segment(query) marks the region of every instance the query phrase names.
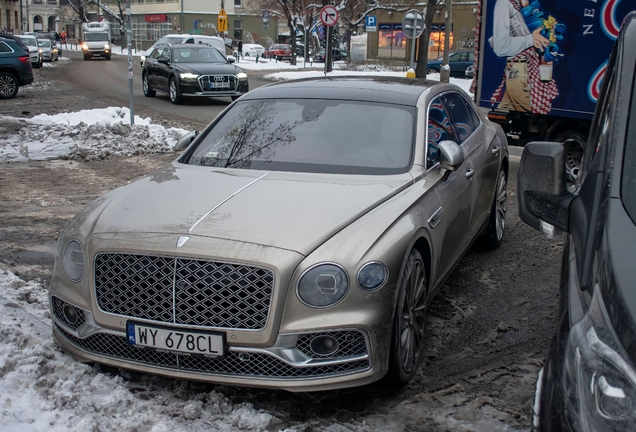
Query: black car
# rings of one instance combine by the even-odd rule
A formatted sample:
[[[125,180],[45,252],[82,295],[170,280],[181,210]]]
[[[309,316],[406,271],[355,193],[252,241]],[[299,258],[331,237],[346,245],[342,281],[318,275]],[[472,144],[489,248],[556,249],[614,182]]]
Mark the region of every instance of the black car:
[[[581,171],[572,187],[568,188],[565,167],[566,153],[562,143],[530,143],[525,146],[518,176],[518,203],[521,220],[551,237],[561,230],[565,232],[560,288],[559,321],[542,370],[539,375],[534,406],[533,431],[636,431],[636,129],[636,84],[634,80],[636,64],[636,12],[626,17],[608,64],[581,166]]]
[[[19,38],[4,34],[0,36],[0,99],[9,99],[15,97],[18,92],[20,86],[28,85],[33,82],[34,78],[28,49]]]
[[[346,52],[342,51],[338,49],[333,49],[332,52],[332,60],[335,61],[340,61],[346,58]],[[313,58],[313,61],[317,63],[324,63],[325,61],[325,56],[326,52],[325,49],[321,49]]]
[[[171,102],[180,105],[185,97],[231,97],[233,101],[249,90],[247,75],[242,69],[232,64],[234,59],[227,60],[215,47],[207,45],[195,45],[187,44],[179,45],[163,44],[157,46],[146,59],[142,75],[142,79],[144,95],[153,98],[158,90],[169,94]]]

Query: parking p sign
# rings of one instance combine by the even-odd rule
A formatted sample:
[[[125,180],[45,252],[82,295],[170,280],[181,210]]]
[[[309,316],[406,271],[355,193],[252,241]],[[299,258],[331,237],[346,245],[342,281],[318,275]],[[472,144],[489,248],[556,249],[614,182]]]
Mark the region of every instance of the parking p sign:
[[[372,16],[368,15],[370,16],[366,16],[366,22],[365,20],[366,26],[366,31],[369,32],[373,32],[377,31],[377,20],[376,16]]]

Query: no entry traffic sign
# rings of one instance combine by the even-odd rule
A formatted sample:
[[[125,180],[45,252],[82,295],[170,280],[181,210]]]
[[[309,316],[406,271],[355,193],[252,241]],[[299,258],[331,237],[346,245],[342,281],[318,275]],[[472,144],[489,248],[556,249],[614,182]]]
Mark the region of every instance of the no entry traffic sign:
[[[339,16],[337,9],[331,5],[327,5],[322,8],[320,16],[322,22],[324,26],[329,26],[327,27],[333,26],[337,23]]]

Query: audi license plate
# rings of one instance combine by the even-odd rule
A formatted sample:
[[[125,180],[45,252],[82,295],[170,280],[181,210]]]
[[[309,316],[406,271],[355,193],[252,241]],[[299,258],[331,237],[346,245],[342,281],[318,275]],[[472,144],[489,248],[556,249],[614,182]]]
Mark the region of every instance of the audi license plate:
[[[230,87],[230,82],[217,82],[213,81],[211,82],[210,83],[210,89],[229,89]]]
[[[174,352],[183,355],[215,357],[221,357],[225,355],[225,334],[176,329],[174,328],[147,326],[134,322],[127,322],[127,339],[129,344],[139,347],[165,352]]]

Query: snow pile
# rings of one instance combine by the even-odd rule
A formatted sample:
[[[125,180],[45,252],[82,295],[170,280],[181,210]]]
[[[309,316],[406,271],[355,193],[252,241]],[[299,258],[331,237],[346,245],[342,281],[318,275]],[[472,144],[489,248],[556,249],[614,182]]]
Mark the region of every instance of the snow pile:
[[[233,403],[220,393],[209,388],[202,392],[203,386],[195,383],[134,374],[110,374],[98,366],[91,367],[75,360],[58,349],[51,337],[51,322],[48,310],[47,289],[38,281],[24,282],[13,274],[0,269],[0,408],[0,430],[27,432],[35,431],[142,430],[157,432],[207,430],[228,431],[261,431],[266,429],[274,418],[271,414],[254,409],[250,403]]]
[[[130,116],[128,108],[111,107],[103,109],[84,110],[77,112],[52,115],[42,114],[29,119],[21,119],[0,115],[0,163],[17,161],[63,159],[102,159],[112,157],[128,157],[134,155],[170,152],[180,137],[189,131],[177,128],[166,128],[152,123],[150,118],[144,119],[135,115],[135,126],[128,125]]]

